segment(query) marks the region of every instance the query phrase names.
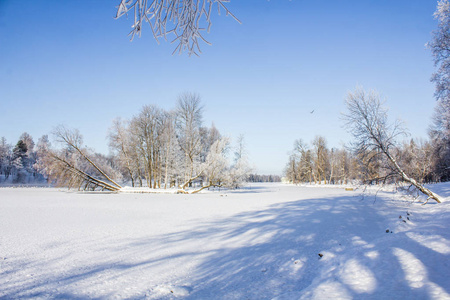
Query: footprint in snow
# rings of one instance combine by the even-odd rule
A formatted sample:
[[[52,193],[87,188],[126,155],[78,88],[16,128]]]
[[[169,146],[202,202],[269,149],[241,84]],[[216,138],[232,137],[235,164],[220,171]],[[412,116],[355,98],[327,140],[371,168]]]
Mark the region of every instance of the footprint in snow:
[[[187,286],[179,286],[165,285],[161,285],[153,288],[152,287],[152,292],[156,294],[163,295],[167,295],[171,294],[175,296],[178,296],[183,297],[187,296],[191,293],[192,289],[191,287]]]

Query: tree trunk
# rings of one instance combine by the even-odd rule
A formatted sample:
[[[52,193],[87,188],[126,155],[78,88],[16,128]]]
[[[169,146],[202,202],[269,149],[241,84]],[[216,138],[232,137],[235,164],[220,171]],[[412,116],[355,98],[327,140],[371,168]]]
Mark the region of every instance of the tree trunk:
[[[63,164],[64,164],[68,171],[82,179],[86,184],[85,189],[90,185],[88,184],[93,184],[95,189],[95,186],[101,187],[105,189],[113,191],[117,191],[121,189],[113,185],[111,185],[101,180],[95,178],[77,168],[62,158],[58,157],[57,155],[51,154],[52,157]]]
[[[212,187],[222,187],[222,185],[220,184],[213,184],[211,181],[208,185],[204,186],[203,186],[199,189],[192,192],[190,193],[193,194],[198,193],[205,189]]]
[[[103,176],[117,187],[120,189],[121,188],[123,188],[113,180],[105,173],[92,161],[77,147],[74,148],[90,163],[90,164],[103,175]]]
[[[441,203],[442,201],[441,197],[435,193],[434,193],[430,190],[424,187],[420,184],[414,179],[408,176],[401,168],[396,161],[390,154],[388,151],[383,149],[383,151],[394,166],[394,167],[396,171],[403,179],[411,184],[424,194],[428,196],[427,202],[430,198],[436,201],[437,203]]]

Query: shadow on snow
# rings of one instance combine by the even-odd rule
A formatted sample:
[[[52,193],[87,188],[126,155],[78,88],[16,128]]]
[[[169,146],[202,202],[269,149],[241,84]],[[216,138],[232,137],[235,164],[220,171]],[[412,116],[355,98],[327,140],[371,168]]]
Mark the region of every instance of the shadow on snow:
[[[319,298],[333,295],[337,298],[387,299],[392,298],[431,298],[435,294],[448,294],[449,253],[440,253],[419,243],[403,232],[386,233],[387,223],[390,217],[398,216],[398,212],[380,214],[380,209],[370,201],[359,201],[359,197],[345,196],[323,199],[307,199],[272,205],[267,209],[242,213],[212,222],[196,223],[188,229],[161,236],[150,236],[146,239],[126,240],[105,239],[102,250],[109,256],[99,263],[82,263],[66,273],[55,272],[59,260],[68,258],[57,257],[42,262],[32,261],[23,264],[20,269],[31,267],[50,268],[54,270],[38,280],[23,280],[6,289],[0,288],[0,297],[12,298],[29,297],[45,297],[73,299],[92,297],[88,294],[52,293],[52,287],[97,285],[103,280],[142,280],[132,274],[151,272],[153,268],[167,265],[177,268],[178,264],[190,262],[189,275],[167,277],[164,284],[188,287],[189,293],[183,297],[189,299],[278,299]],[[149,282],[147,288],[133,298],[151,298],[157,286]],[[104,298],[117,296],[116,291],[105,292],[99,297]],[[0,277],[5,275],[16,270],[0,270]],[[423,228],[422,234],[431,234],[433,228]],[[427,268],[430,265],[442,265],[436,269]],[[76,251],[84,247],[89,248],[89,244],[82,244]],[[171,298],[177,295],[168,294],[162,297]]]

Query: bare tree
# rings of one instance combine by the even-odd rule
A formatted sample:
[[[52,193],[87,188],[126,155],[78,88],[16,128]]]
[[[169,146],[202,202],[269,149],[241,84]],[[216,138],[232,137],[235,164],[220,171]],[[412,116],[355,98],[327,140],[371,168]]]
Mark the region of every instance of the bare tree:
[[[160,138],[161,148],[162,162],[164,170],[164,187],[167,188],[172,186],[172,182],[175,182],[177,176],[179,171],[178,164],[179,166],[179,148],[178,141],[176,136],[175,113],[173,112],[164,112],[162,120],[162,130]]]
[[[82,137],[78,130],[71,130],[61,125],[56,127],[53,133],[58,142],[65,143],[69,149],[72,149],[79,153],[79,154],[103,176],[116,187],[120,188],[122,187],[118,184],[111,178],[98,166],[91,160],[82,148]]]
[[[313,150],[314,154],[313,158],[314,160],[315,172],[317,173],[318,181],[319,185],[323,180],[325,184],[327,184],[327,180],[326,176],[328,169],[329,162],[328,159],[328,149],[327,147],[325,138],[321,136],[316,136],[312,143],[313,145]]]
[[[211,147],[214,143],[215,142],[221,138],[221,135],[219,131],[215,126],[213,122],[210,128],[201,126],[199,129],[201,147],[200,158],[201,162],[205,161]]]
[[[335,156],[331,160],[331,164],[333,168],[335,175],[329,177],[334,177],[337,182],[341,184],[347,184],[352,177],[355,175],[352,169],[352,164],[354,160],[351,156],[349,152],[344,147],[341,149],[332,149],[332,156]]]
[[[297,139],[294,143],[294,148],[289,158],[288,164],[285,170],[285,174],[290,182],[296,184],[302,182],[317,183],[320,179],[320,174],[318,173],[316,165],[317,161],[316,157],[309,148],[308,144],[301,139]]]
[[[234,162],[230,170],[229,181],[229,185],[233,188],[237,188],[241,187],[246,180],[247,180],[248,176],[252,170],[249,165],[248,156],[246,149],[245,139],[243,134],[238,136],[237,143],[234,154]]]
[[[226,158],[225,154],[229,145],[229,139],[222,137],[214,142],[210,149],[205,161],[201,165],[199,175],[204,176],[207,183],[203,185],[200,189],[194,191],[191,193],[197,193],[207,188],[214,187],[220,187],[229,185],[230,177],[228,160]]]
[[[431,50],[437,69],[430,80],[435,83],[435,96],[438,102],[435,108],[435,112],[432,118],[433,123],[430,129],[430,136],[434,145],[434,171],[440,180],[450,180],[450,4],[449,0],[439,0],[437,9],[434,15],[438,22],[438,28],[433,33],[433,39],[427,44]]]
[[[184,182],[181,186],[182,190],[200,176],[198,171],[196,170],[201,162],[199,158],[202,148],[200,129],[202,122],[202,118],[203,108],[201,104],[199,95],[190,93],[184,93],[179,97],[176,110],[176,122],[179,140],[179,144],[185,156],[185,167]]]
[[[247,155],[246,147],[245,138],[243,134],[240,134],[237,139],[237,146],[234,153],[235,157],[235,161],[237,161],[243,158]]]
[[[441,180],[445,181],[450,180],[450,99],[446,100],[438,100],[432,119],[432,124],[429,129],[429,135],[434,145],[433,158],[434,158],[433,169],[434,174]]]
[[[289,160],[286,166],[284,171],[284,175],[290,183],[294,183],[295,184],[297,183],[296,176],[297,162],[296,157],[293,153],[289,156]]]
[[[433,162],[434,159],[433,154],[433,148],[430,142],[427,141],[411,139],[408,143],[405,142],[400,149],[400,161],[403,166],[406,173],[410,175],[414,178],[421,183],[428,182],[434,179],[432,174]]]
[[[328,174],[329,180],[328,178],[328,183],[332,184],[336,183],[336,178],[338,178],[338,174],[339,168],[340,158],[338,149],[334,148],[333,148],[329,151],[328,160],[329,164],[328,162],[329,167]]]
[[[297,158],[298,162],[296,169],[296,175],[295,177],[297,181],[302,182],[307,182],[312,183],[312,181],[317,182],[316,174],[314,170],[313,163],[313,159],[311,151],[308,146],[308,144],[301,139],[299,139],[294,142],[294,154]]]
[[[51,148],[48,139],[43,139],[40,144],[38,150],[40,153],[39,160],[37,164],[43,172],[59,184],[86,190],[99,188],[114,191],[120,190],[121,186],[107,174],[106,169],[108,169],[104,163],[97,157],[95,157],[98,162],[94,162],[93,155],[86,149],[82,147],[82,137],[78,130],[72,130],[62,126],[58,126],[53,133],[56,141],[62,143],[65,147],[59,150],[55,150]]]
[[[133,162],[137,161],[133,159],[133,146],[130,140],[130,136],[127,126],[120,118],[116,118],[118,119],[113,120],[113,124],[109,131],[109,143],[110,149],[117,153],[118,163],[121,167],[127,173],[133,187],[135,186],[135,178],[137,174],[136,169],[140,166],[136,166]]]
[[[433,75],[432,80],[436,85],[436,97],[438,100],[447,102],[450,101],[450,27],[450,4],[449,0],[440,0],[438,3],[437,9],[434,15],[438,22],[438,29],[433,32],[433,38],[427,45],[431,50],[435,64],[439,68]]]
[[[137,147],[145,169],[145,176],[147,180],[147,186],[150,187],[156,188],[158,180],[159,164],[160,157],[158,152],[160,151],[158,138],[161,125],[161,115],[162,113],[160,109],[154,105],[145,105],[142,109],[139,115],[133,118],[131,122],[133,129],[138,141]]]
[[[229,0],[192,0],[188,1],[178,0],[155,0],[151,1],[133,0],[121,0],[117,10],[116,19],[126,14],[131,10],[134,14],[134,22],[130,33],[132,41],[136,33],[140,38],[144,22],[149,23],[151,29],[154,37],[157,42],[162,36],[165,40],[168,34],[174,33],[175,37],[172,42],[179,42],[173,53],[187,50],[189,55],[200,53],[199,39],[209,44],[202,35],[201,31],[206,30],[201,26],[205,21],[208,33],[211,27],[211,17],[214,4],[217,4],[218,14],[222,10],[239,22],[240,22],[227,8],[225,5]],[[173,27],[169,28],[169,23],[173,23]]]
[[[361,88],[357,88],[354,92],[350,92],[346,99],[347,113],[343,115],[347,127],[349,131],[353,136],[355,140],[353,146],[358,154],[364,154],[369,153],[373,155],[383,155],[387,160],[388,166],[395,175],[399,176],[405,181],[409,183],[428,196],[427,202],[431,198],[439,203],[442,201],[439,195],[434,193],[406,174],[403,169],[399,164],[393,153],[398,150],[396,145],[398,136],[406,134],[399,121],[393,124],[388,123],[387,109],[383,105],[378,94],[374,91],[367,93]]]
[[[381,182],[386,182],[390,177],[386,173],[386,169],[382,168],[384,157],[380,156],[380,151],[365,150],[362,149],[355,151],[357,177],[361,180],[363,184],[377,184]],[[390,171],[388,174],[392,175]]]

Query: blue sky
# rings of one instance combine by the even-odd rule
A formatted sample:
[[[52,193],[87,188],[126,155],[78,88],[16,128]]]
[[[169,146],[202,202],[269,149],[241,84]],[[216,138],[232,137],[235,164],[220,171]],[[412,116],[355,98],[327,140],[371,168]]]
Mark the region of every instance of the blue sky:
[[[425,47],[438,23],[433,18],[436,0],[408,0],[350,1],[259,0],[231,1],[227,6],[243,23],[238,23],[230,17],[214,15],[211,33],[204,35],[213,46],[203,44],[201,57],[171,54],[176,45],[163,41],[158,45],[153,38],[148,26],[144,28],[142,37],[130,42],[128,36],[133,16],[114,20],[115,7],[120,1],[51,1],[37,0],[15,1],[1,0],[0,5],[0,134],[14,145],[22,132],[29,132],[36,142],[41,135],[50,133],[54,126],[61,124],[80,129],[86,144],[99,152],[108,153],[107,133],[114,117],[131,118],[146,104],[156,104],[165,109],[173,108],[179,95],[184,92],[199,93],[205,106],[204,125],[209,126],[213,122],[222,134],[235,138],[244,133],[252,164],[260,174],[268,173],[281,174],[295,139],[301,138],[309,143],[317,134],[326,137],[329,147],[339,147],[350,140],[340,119],[346,93],[359,85],[367,89],[376,89],[386,98],[391,118],[402,118],[414,137],[426,137],[435,102],[433,97],[434,87],[429,80],[434,69],[430,52]]]

